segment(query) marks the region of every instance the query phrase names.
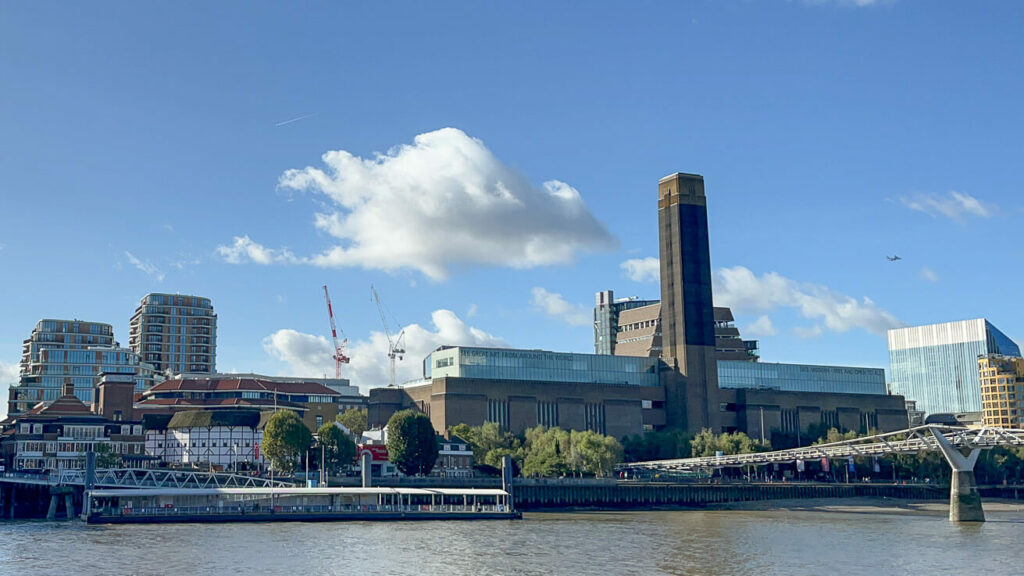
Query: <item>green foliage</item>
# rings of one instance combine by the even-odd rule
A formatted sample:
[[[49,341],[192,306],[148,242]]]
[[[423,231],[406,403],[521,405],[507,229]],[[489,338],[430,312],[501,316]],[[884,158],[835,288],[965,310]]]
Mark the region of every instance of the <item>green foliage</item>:
[[[633,462],[682,458],[690,457],[691,452],[691,437],[682,430],[649,431],[641,435],[624,438],[622,444],[624,451],[624,461]]]
[[[982,450],[975,468],[976,481],[981,484],[1020,484],[1024,479],[1024,447],[1018,446],[1003,446],[988,450]]]
[[[329,471],[336,471],[340,468],[351,466],[355,458],[356,452],[355,443],[336,426],[332,423],[326,423],[318,429],[319,442],[324,451],[325,468]]]
[[[359,439],[368,426],[368,412],[366,408],[359,409],[351,408],[336,416],[336,420],[350,431],[354,435]]]
[[[485,463],[492,466],[488,454],[495,453],[490,457],[500,464],[501,457],[508,453],[514,455],[519,452],[522,445],[522,440],[512,433],[507,431],[502,431],[497,423],[491,422],[485,422],[482,426],[472,427],[463,423],[449,428],[449,436],[457,436],[468,442],[474,454],[474,460],[478,463]]]
[[[771,450],[771,445],[767,442],[762,443],[754,440],[742,432],[733,432],[716,435],[709,429],[704,429],[691,440],[692,457],[714,457],[719,450],[725,455],[744,454]]]
[[[581,474],[591,473],[598,477],[611,476],[614,472],[614,466],[623,461],[623,448],[614,437],[605,436],[592,431],[571,431],[570,436],[570,452],[569,465],[572,470]]]
[[[812,443],[812,445],[828,444],[840,442],[848,440],[854,440],[860,436],[854,431],[848,431],[844,433],[833,427],[827,430],[824,435]]]
[[[524,476],[556,477],[564,475],[570,470],[566,460],[571,448],[569,433],[557,427],[548,429],[543,426],[539,426],[525,431],[525,447],[526,453],[522,470]]]
[[[387,444],[390,460],[402,472],[407,475],[428,475],[433,468],[438,456],[438,447],[435,432],[429,418],[425,415],[411,409],[397,412],[388,420]]]
[[[264,429],[263,444],[263,452],[271,461],[275,469],[285,474],[290,474],[296,469],[313,441],[310,431],[296,414],[289,410],[280,410],[270,417]]]
[[[476,462],[500,469],[504,455],[510,456],[524,476],[553,477],[571,474],[576,475],[592,474],[596,476],[608,476],[613,474],[615,465],[623,461],[624,448],[615,438],[604,436],[592,431],[566,431],[559,428],[546,428],[542,426],[526,430],[523,438],[502,429],[496,423],[488,422],[480,426],[474,427],[462,424],[449,428],[449,435],[465,439],[472,448]]]
[[[96,456],[96,468],[101,469],[118,468],[123,462],[121,455],[114,453],[111,447],[108,443],[96,443],[94,449]]]

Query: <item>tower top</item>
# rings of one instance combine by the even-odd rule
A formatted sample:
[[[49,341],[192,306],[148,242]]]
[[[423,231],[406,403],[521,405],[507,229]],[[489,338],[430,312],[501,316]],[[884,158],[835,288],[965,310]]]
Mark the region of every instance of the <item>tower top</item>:
[[[685,204],[706,206],[706,201],[703,176],[696,174],[674,173],[659,180],[659,209],[676,204]]]

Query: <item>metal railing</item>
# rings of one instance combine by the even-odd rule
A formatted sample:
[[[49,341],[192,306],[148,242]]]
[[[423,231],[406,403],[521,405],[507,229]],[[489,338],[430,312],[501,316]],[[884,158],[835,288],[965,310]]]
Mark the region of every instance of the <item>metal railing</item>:
[[[257,477],[225,473],[155,469],[126,468],[116,469],[97,469],[94,486],[109,488],[250,488],[293,487],[294,482],[273,479],[266,477]],[[85,471],[75,469],[49,473],[6,472],[0,478],[6,480],[55,485],[85,485]]]

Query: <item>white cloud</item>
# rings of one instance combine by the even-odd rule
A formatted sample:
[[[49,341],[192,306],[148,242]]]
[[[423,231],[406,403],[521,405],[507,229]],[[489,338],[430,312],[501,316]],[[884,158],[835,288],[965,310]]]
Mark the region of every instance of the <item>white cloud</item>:
[[[286,249],[277,250],[267,248],[253,241],[247,236],[234,237],[234,242],[231,246],[223,245],[216,247],[216,252],[228,263],[239,264],[249,261],[263,265],[276,264],[293,264],[305,262],[305,259],[297,258],[293,253]]]
[[[582,306],[569,303],[559,293],[552,293],[541,287],[533,287],[532,292],[532,304],[550,315],[560,319],[573,326],[580,326],[592,324],[592,314],[590,310]]]
[[[742,329],[741,332],[744,336],[751,336],[756,337],[771,336],[777,334],[777,332],[770,317],[766,315],[761,315],[753,322]]]
[[[941,215],[957,221],[962,221],[966,218],[973,216],[983,218],[991,217],[999,209],[995,206],[984,202],[968,194],[955,191],[950,191],[947,195],[931,194],[916,194],[912,196],[906,196],[899,198],[903,205],[912,210],[923,212],[934,217]]]
[[[16,363],[10,364],[0,362],[0,386],[7,384],[16,384],[19,380],[20,365]]]
[[[355,266],[385,270],[414,269],[437,281],[446,278],[452,266],[481,264],[522,268],[569,263],[578,252],[615,248],[618,242],[589,211],[577,189],[555,179],[537,187],[500,161],[482,142],[453,127],[417,135],[411,145],[402,145],[370,158],[360,158],[344,150],[330,151],[321,156],[325,167],[288,170],[280,177],[280,188],[324,194],[328,201],[322,212],[315,214],[314,226],[334,239],[336,244],[318,255],[297,259],[285,250],[270,250],[245,237],[235,239],[235,244],[216,249],[229,263],[250,260],[265,264],[298,261],[328,268]]]
[[[478,305],[474,303],[471,303],[466,313],[467,318],[471,318],[476,316],[478,312]]]
[[[939,282],[939,277],[935,272],[930,269],[926,267],[922,267],[920,274],[922,278],[930,282],[935,283]]]
[[[800,338],[809,339],[819,337],[823,332],[822,328],[818,324],[811,327],[802,327],[798,326],[793,328],[793,332]]]
[[[474,327],[469,326],[452,311],[442,309],[432,312],[432,330],[414,323],[404,328],[405,355],[402,360],[396,362],[396,381],[400,383],[422,377],[422,361],[426,355],[442,345],[455,345],[497,347],[506,347],[504,340]],[[290,368],[289,375],[316,377],[333,376],[334,366],[331,344],[326,337],[306,334],[290,329],[281,329],[262,340],[264,349],[274,357],[287,363]],[[365,391],[371,388],[385,386],[390,382],[387,338],[384,333],[374,331],[369,339],[350,343],[348,350],[350,364],[343,366],[343,376]]]
[[[797,282],[773,272],[767,273],[759,277],[745,267],[719,268],[714,275],[714,292],[715,304],[732,308],[735,314],[765,312],[781,308],[795,308],[806,318],[824,320],[824,327],[833,332],[842,332],[855,328],[861,328],[876,334],[884,334],[889,329],[903,325],[893,314],[880,308],[866,297],[859,301],[849,296],[835,292],[825,286]]]
[[[660,262],[658,258],[650,257],[641,259],[632,259],[625,261],[620,264],[620,268],[624,270],[627,277],[636,282],[660,282]]]
[[[130,251],[125,251],[124,253],[131,264],[139,270],[147,274],[156,278],[158,282],[163,282],[165,275],[154,265],[147,260],[143,261],[136,257]]]
[[[166,230],[170,232],[174,232],[174,230],[175,230],[173,225],[169,223],[164,223],[161,227]]]

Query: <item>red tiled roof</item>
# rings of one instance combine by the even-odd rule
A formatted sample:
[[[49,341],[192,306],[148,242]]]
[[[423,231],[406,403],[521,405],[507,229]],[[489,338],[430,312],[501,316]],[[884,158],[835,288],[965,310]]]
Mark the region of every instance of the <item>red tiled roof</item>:
[[[37,405],[26,413],[26,415],[55,416],[68,416],[93,415],[92,410],[74,395],[64,395],[47,404],[41,403]]]
[[[206,392],[243,390],[248,391],[256,391],[277,392],[285,394],[303,394],[339,396],[339,393],[317,382],[312,381],[292,382],[277,382],[254,378],[197,379],[188,378],[167,380],[156,385],[143,393],[147,398],[156,393],[174,391],[193,391]]]
[[[148,398],[136,403],[136,408],[143,409],[149,407],[186,406],[203,407],[253,406],[258,407],[275,407],[302,410],[308,410],[307,406],[297,403],[280,401],[276,403],[272,400],[264,399],[245,399],[241,398],[209,399],[163,398]]]

